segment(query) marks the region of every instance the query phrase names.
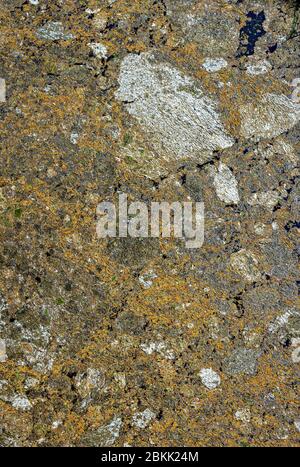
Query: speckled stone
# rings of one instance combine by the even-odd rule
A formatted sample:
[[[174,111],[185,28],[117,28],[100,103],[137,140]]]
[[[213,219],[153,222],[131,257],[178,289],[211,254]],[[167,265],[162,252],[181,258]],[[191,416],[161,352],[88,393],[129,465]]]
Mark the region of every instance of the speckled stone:
[[[0,124],[1,140],[0,181],[0,447],[111,446],[178,447],[224,446],[299,447],[299,375],[300,323],[298,297],[299,217],[299,136],[300,124],[299,1],[163,0],[83,0],[2,0],[0,7]],[[182,238],[99,238],[96,231],[98,206],[103,201],[118,203],[119,193],[126,193],[130,202],[199,202],[204,202],[205,234],[202,248],[187,248]]]

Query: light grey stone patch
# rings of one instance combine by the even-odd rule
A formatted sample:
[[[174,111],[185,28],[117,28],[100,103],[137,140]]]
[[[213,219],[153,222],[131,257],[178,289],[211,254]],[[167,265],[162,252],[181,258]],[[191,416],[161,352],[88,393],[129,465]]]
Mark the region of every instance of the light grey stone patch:
[[[290,318],[296,317],[300,318],[300,313],[298,310],[294,309],[290,309],[276,318],[270,324],[268,328],[268,330],[272,335],[280,330],[280,328],[284,328],[289,322]]]
[[[181,42],[197,42],[202,55],[209,55],[212,51],[218,56],[233,56],[237,49],[239,44],[239,30],[237,18],[237,14],[231,10],[230,12],[223,8],[222,11],[217,11],[213,2],[206,2],[205,7],[201,12],[193,8],[194,4],[199,4],[199,2],[187,0],[181,1],[165,0],[168,15],[174,24],[182,29]]]
[[[209,72],[217,72],[224,68],[226,68],[228,65],[227,61],[225,59],[221,58],[206,58],[202,66],[203,66],[204,69]]]
[[[293,363],[300,363],[300,338],[298,337],[296,338],[292,338],[292,345],[291,343],[293,350],[291,356]],[[298,330],[300,331],[300,329]],[[300,334],[300,332],[298,333]]]
[[[29,400],[26,396],[20,395],[16,395],[11,399],[11,403],[13,407],[19,410],[25,411],[30,410],[32,406]]]
[[[225,316],[230,313],[233,314],[234,314],[237,312],[237,308],[235,304],[231,301],[227,300],[217,299],[215,301],[215,305],[218,311],[221,315]]]
[[[255,63],[249,63],[247,66],[247,68],[246,73],[250,75],[257,75],[264,74],[268,72],[272,69],[272,67],[271,63],[266,60],[262,60]]]
[[[79,134],[75,132],[72,132],[70,136],[70,142],[75,145],[77,144],[79,136]]]
[[[140,346],[143,351],[148,355],[152,355],[153,353],[157,353],[161,355],[163,357],[169,360],[173,360],[176,358],[175,354],[172,350],[167,347],[166,343],[162,341],[160,341],[156,342],[142,343]]]
[[[279,428],[276,434],[276,438],[280,440],[285,440],[289,438],[289,429],[286,427],[283,426]]]
[[[286,141],[280,137],[273,142],[273,144],[270,149],[271,156],[271,158],[273,154],[279,154],[284,158],[295,168],[298,164],[299,160],[298,156],[295,151],[294,147]]]
[[[0,380],[0,390],[1,390],[7,386],[8,384],[9,383],[5,380]]]
[[[107,424],[98,428],[97,430],[87,432],[81,440],[82,446],[93,447],[111,447],[115,443],[119,436],[122,425],[122,420],[119,416],[114,416],[112,420]]]
[[[0,102],[6,102],[6,83],[5,79],[1,78],[0,79]]]
[[[157,276],[151,269],[150,271],[145,273],[140,276],[139,277],[139,281],[142,286],[147,289],[151,287],[153,283],[153,280],[158,277]]]
[[[105,378],[103,372],[97,369],[93,368],[88,368],[86,372],[78,374],[75,379],[75,383],[79,393],[83,397],[89,397],[92,391],[100,391],[104,386],[105,382]]]
[[[30,389],[36,387],[38,385],[39,381],[37,378],[32,377],[28,377],[27,379],[26,377],[25,383],[24,385],[25,389]]]
[[[274,276],[279,279],[281,279],[290,275],[295,275],[295,271],[297,271],[298,260],[296,251],[292,250],[283,244],[279,244],[275,241],[271,241],[262,246],[262,249],[266,257],[266,261],[265,272],[270,275]]]
[[[296,167],[298,164],[298,157],[296,153],[295,148],[282,136],[281,136],[273,140],[271,144],[266,147],[263,142],[258,145],[258,153],[261,157],[266,158],[271,160],[280,155],[282,159],[289,163],[292,167]]]
[[[122,419],[118,417],[114,417],[112,421],[108,424],[102,427],[101,427],[97,430],[97,434],[99,438],[99,441],[102,440],[100,445],[98,446],[109,446],[113,445],[119,436],[121,427],[122,425]]]
[[[92,50],[95,56],[99,58],[103,58],[106,59],[107,57],[107,49],[105,45],[101,43],[89,43],[89,46]]]
[[[52,424],[52,429],[56,430],[54,429],[56,429],[61,425],[62,425],[63,422],[60,420],[54,420]]]
[[[247,201],[249,205],[254,206],[260,206],[264,207],[269,210],[271,210],[275,207],[278,202],[280,198],[280,194],[278,192],[269,190],[271,191],[255,193],[253,193],[249,199]]]
[[[228,204],[238,204],[239,200],[238,183],[230,169],[224,164],[220,162],[218,169],[215,173],[214,178],[214,185],[218,198]]]
[[[10,338],[6,339],[6,343],[8,350],[20,350],[24,359],[18,361],[18,365],[28,365],[35,369],[36,371],[45,372],[49,371],[52,367],[56,352],[50,351],[49,346],[52,340],[49,326],[39,324],[36,328],[32,329],[26,327],[19,321],[15,320],[12,327],[19,333],[19,339],[17,340]],[[31,346],[23,345],[24,342],[29,342]]]
[[[141,429],[146,428],[149,424],[155,417],[156,416],[154,412],[147,408],[143,412],[139,412],[133,415],[132,420],[133,425]]]
[[[58,40],[68,40],[74,38],[74,35],[65,31],[63,24],[59,22],[50,21],[41,27],[37,30],[36,34],[39,39],[49,40],[53,41]]]
[[[85,10],[85,13],[87,13],[87,15],[94,15],[98,13],[99,13],[100,9],[98,8],[94,9],[88,8]]]
[[[240,421],[241,421],[244,423],[249,423],[251,419],[251,412],[248,408],[244,408],[242,409],[238,409],[235,413],[235,418]]]
[[[261,276],[261,274],[257,267],[258,261],[253,253],[245,249],[241,249],[241,250],[231,255],[230,260],[231,267],[246,280],[249,282],[253,282],[259,280]]]
[[[256,104],[251,102],[240,109],[242,119],[241,132],[243,137],[248,138],[254,137],[257,138],[272,138],[278,136],[296,125],[300,118],[300,106],[292,102],[289,98],[284,95],[280,95],[269,93],[262,97],[261,102]]]
[[[294,424],[295,426],[298,431],[300,432],[300,418],[296,420],[295,419]]]
[[[232,375],[244,374],[247,375],[255,375],[257,372],[257,360],[261,352],[258,351],[244,348],[240,348],[233,351],[231,355],[225,362],[224,369],[227,374]]]
[[[227,148],[233,145],[233,139],[227,135],[219,116],[215,102],[205,95],[198,83],[191,78],[184,75],[171,65],[157,60],[152,53],[142,53],[141,55],[131,54],[127,55],[121,64],[119,80],[119,88],[115,94],[116,98],[124,103],[129,114],[133,116],[148,133],[151,143],[161,158],[168,160],[179,160],[183,158],[190,158],[203,161],[203,153],[209,154],[214,150]]]
[[[0,339],[0,363],[3,363],[7,361],[8,357],[6,353],[6,343],[4,339]]]
[[[219,375],[211,368],[204,368],[200,371],[199,375],[204,386],[208,389],[213,390],[211,389],[216,389],[221,383],[221,379]]]
[[[0,321],[1,319],[1,315],[3,311],[7,310],[8,306],[6,301],[1,292],[0,293]],[[2,194],[0,190],[0,209],[5,206],[3,202],[3,207],[1,202],[2,200]],[[5,201],[4,197],[3,200]],[[2,325],[2,322],[1,323]]]
[[[264,235],[266,232],[267,226],[265,224],[261,223],[256,223],[254,226],[254,232],[258,235]]]

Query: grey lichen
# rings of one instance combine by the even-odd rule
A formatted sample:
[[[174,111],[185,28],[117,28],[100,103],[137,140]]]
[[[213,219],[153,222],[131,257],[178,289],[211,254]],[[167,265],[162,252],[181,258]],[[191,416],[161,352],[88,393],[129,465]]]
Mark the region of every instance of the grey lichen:
[[[39,39],[54,41],[59,40],[68,40],[74,38],[74,35],[65,31],[65,29],[62,23],[60,22],[54,21],[50,21],[43,26],[39,28],[36,34]]]
[[[151,53],[144,53],[140,55],[132,54],[127,55],[121,64],[119,80],[119,88],[115,94],[117,99],[123,102],[129,114],[133,116],[147,132],[160,157],[170,159],[191,158],[202,161],[201,155],[214,150],[227,148],[233,145],[233,140],[226,132],[217,109],[217,105],[209,96],[204,93],[199,84],[193,79],[185,75],[171,65],[158,59]]]
[[[241,374],[250,375],[256,375],[258,362],[257,360],[260,354],[259,351],[245,348],[241,348],[233,351],[231,355],[225,362],[225,372],[230,375],[237,375]]]

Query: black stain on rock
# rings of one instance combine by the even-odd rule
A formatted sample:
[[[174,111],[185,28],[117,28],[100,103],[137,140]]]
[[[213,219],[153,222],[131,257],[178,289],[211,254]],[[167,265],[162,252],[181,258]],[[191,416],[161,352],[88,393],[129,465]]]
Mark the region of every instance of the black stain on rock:
[[[244,27],[240,31],[240,44],[237,53],[237,58],[244,56],[249,56],[254,54],[255,48],[256,43],[259,38],[263,36],[266,32],[263,27],[263,24],[265,20],[265,15],[264,10],[257,14],[251,11],[246,15],[249,19]]]
[[[278,46],[278,44],[276,43],[273,45],[269,46],[268,51],[270,54],[275,52],[277,50]]]

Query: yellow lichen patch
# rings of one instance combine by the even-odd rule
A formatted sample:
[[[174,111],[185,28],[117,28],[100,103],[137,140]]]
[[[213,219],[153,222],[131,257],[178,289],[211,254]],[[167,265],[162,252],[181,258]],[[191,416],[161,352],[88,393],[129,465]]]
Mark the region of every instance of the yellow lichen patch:
[[[85,424],[84,421],[80,415],[77,415],[73,413],[70,413],[65,419],[63,428],[69,438],[74,440],[76,443],[76,440],[80,438],[83,433],[85,428]]]
[[[209,315],[212,311],[208,300],[198,295],[192,298],[190,295],[190,286],[184,281],[175,277],[160,277],[153,285],[150,289],[145,290],[136,297],[131,298],[128,302],[128,308],[145,316],[154,324],[169,324],[174,323],[177,319],[180,325],[185,325],[192,321],[197,321],[202,320]],[[180,307],[180,314],[178,318],[177,314],[178,307]]]

